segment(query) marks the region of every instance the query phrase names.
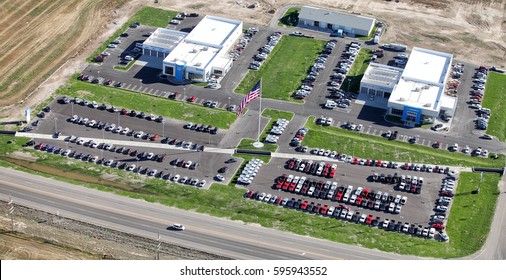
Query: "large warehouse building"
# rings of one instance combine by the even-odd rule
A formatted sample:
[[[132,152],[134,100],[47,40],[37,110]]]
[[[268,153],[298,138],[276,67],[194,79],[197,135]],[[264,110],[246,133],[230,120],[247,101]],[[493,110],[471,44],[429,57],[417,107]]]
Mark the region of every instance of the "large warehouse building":
[[[375,25],[375,19],[363,16],[330,11],[322,9],[307,6],[303,6],[299,14],[299,26],[324,31],[344,33],[351,37],[358,36],[369,36]]]
[[[361,82],[360,93],[372,95],[388,99],[387,106],[387,113],[401,118],[407,126],[414,126],[423,123],[432,123],[438,116],[443,114],[451,116],[454,114],[456,103],[456,98],[449,96],[445,94],[445,87],[451,66],[452,62],[452,55],[440,52],[419,48],[413,48],[410,56],[404,70],[397,68],[383,65],[371,64],[367,70]]]
[[[160,28],[155,31],[143,44],[143,54],[158,57],[164,57],[162,69],[164,74],[177,81],[183,81],[206,82],[212,75],[223,76],[229,71],[232,66],[233,59],[228,56],[228,52],[242,34],[242,22],[233,20],[210,16],[206,16],[195,27],[190,33],[181,32]]]

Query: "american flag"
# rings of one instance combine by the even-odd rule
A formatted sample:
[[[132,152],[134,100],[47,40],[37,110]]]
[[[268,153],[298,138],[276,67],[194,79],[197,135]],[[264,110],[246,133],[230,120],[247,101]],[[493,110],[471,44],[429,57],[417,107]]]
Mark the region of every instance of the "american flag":
[[[261,81],[259,80],[249,92],[247,96],[244,98],[239,107],[237,111],[237,116],[240,116],[242,113],[247,104],[248,104],[255,99],[259,97],[261,97]]]
[[[259,97],[260,97],[261,93],[261,81],[259,80],[250,91],[247,96],[246,99],[246,103],[248,104],[255,99]]]

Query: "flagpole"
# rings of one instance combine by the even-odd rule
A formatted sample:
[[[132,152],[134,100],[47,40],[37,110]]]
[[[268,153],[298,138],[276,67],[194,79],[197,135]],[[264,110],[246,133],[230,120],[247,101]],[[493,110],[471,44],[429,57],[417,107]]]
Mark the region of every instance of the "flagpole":
[[[262,97],[262,77],[260,80],[260,96],[259,100],[260,104],[259,113],[258,132],[258,136],[257,141],[260,142],[260,136],[261,122],[262,106],[262,101],[261,103]]]

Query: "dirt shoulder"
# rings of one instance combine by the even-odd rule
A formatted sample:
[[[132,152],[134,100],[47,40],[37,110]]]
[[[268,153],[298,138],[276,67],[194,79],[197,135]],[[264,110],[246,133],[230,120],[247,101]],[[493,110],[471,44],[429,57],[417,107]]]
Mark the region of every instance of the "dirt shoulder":
[[[15,205],[14,223],[15,233],[11,233],[11,221],[7,211],[7,206],[6,202],[0,202],[0,259],[32,259],[59,260],[68,259],[72,260],[87,259],[151,260],[155,259],[157,241],[132,235],[65,218],[57,215],[20,206]],[[185,248],[167,243],[162,243],[160,251],[160,259],[165,260],[179,259],[188,260],[206,260],[227,259],[220,256]]]

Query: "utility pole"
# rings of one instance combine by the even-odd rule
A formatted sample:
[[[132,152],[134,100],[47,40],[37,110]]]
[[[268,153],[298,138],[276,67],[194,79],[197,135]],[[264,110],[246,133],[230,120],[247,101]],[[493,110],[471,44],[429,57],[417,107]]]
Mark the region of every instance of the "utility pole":
[[[160,234],[158,232],[158,237],[157,239],[158,243],[156,251],[156,260],[159,260],[160,259],[159,252],[161,248]]]
[[[8,201],[9,209],[9,213],[11,220],[11,231],[14,232],[14,223],[13,218],[14,206],[13,201],[10,195],[9,196],[9,203]]]

